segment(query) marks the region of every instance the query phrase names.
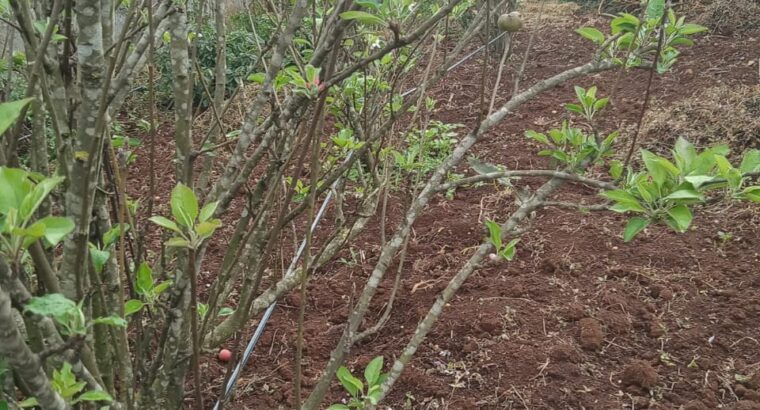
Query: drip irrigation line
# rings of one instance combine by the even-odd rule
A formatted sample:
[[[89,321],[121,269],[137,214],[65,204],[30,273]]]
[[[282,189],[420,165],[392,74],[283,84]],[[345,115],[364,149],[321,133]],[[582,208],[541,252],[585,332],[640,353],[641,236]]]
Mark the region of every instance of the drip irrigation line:
[[[503,32],[492,39],[485,45],[481,46],[467,55],[447,69],[446,72],[449,72],[456,68],[471,58],[475,55],[483,50],[488,46],[492,44],[502,37],[506,35],[507,32]],[[401,94],[401,97],[405,97],[416,91],[419,87],[415,87]]]
[[[226,402],[230,398],[241,371],[246,365],[272,314],[277,304],[276,299],[267,309],[263,315],[255,331],[246,348],[240,361],[236,366],[231,375],[225,388],[225,392],[217,401],[213,409],[218,410],[222,402]],[[325,212],[333,196],[333,189],[331,189],[328,193],[317,214],[311,226],[311,230],[314,231]],[[289,277],[295,274],[295,270],[297,263],[305,249],[306,243],[306,239],[304,238],[288,268],[285,277]],[[333,183],[332,188],[336,187],[340,179]]]
[[[230,398],[242,370],[249,360],[255,347],[264,331],[269,320],[277,304],[276,299],[267,309],[259,322],[255,331],[245,349],[242,357],[234,369],[228,381],[223,394],[216,402],[213,409],[218,410],[222,404]],[[333,189],[340,183],[340,178],[333,183],[332,188],[328,193],[317,214],[311,226],[312,232],[316,229],[333,196]],[[505,35],[507,32],[503,32],[485,44],[468,54],[448,68],[447,72],[451,71],[465,62]],[[306,246],[306,238],[304,238],[300,245],[289,266],[285,276],[288,277],[294,275],[297,264]],[[414,87],[401,94],[402,99],[416,91],[419,87]],[[354,152],[352,150],[346,160],[350,159]]]

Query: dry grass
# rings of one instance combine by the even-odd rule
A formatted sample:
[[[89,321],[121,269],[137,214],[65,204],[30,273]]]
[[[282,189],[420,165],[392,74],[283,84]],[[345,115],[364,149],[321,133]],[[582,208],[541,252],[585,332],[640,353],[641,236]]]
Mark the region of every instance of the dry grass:
[[[672,147],[677,137],[682,136],[698,146],[707,147],[719,144],[728,144],[735,155],[741,154],[745,149],[760,147],[760,85],[738,87],[720,86],[707,89],[667,107],[654,108],[646,118],[642,130],[644,144],[657,151],[664,152]]]
[[[743,33],[760,28],[760,1],[756,0],[701,0],[699,1],[691,1],[685,3],[686,11],[690,14],[696,15],[696,22],[706,26],[716,33],[729,35],[733,33]]]
[[[534,1],[525,1],[519,10],[527,23],[537,23],[540,17],[543,22],[564,22],[573,19],[575,14],[582,8],[574,2],[566,2],[560,3],[556,1]]]

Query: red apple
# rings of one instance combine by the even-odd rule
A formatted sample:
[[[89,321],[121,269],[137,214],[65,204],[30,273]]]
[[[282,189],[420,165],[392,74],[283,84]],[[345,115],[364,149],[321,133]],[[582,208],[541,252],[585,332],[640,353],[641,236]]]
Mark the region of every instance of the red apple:
[[[232,353],[230,350],[226,349],[221,349],[218,355],[218,359],[223,362],[228,362],[232,357]]]

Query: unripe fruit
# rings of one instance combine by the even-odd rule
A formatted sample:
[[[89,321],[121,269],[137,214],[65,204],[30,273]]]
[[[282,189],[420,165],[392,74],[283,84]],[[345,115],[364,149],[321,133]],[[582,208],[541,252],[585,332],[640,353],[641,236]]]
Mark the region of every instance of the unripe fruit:
[[[221,349],[218,355],[218,359],[223,362],[227,362],[231,359],[232,355],[231,351],[227,349]]]
[[[503,31],[509,32],[511,33],[519,31],[522,27],[522,22],[519,11],[514,11],[507,14],[502,14],[498,19],[497,26]]]

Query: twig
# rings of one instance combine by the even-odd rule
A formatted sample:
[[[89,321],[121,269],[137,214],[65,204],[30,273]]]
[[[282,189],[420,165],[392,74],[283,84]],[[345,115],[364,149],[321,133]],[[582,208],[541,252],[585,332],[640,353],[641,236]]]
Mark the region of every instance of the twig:
[[[649,104],[653,78],[656,71],[664,41],[665,33],[665,22],[668,14],[666,5],[659,25],[660,29],[658,42],[653,61],[649,74],[644,99],[636,127],[634,134],[632,138],[629,150],[625,158],[623,169],[627,169],[638,142],[638,138],[640,134],[641,127]]]
[[[494,85],[488,110],[487,115],[489,115],[492,113],[497,93],[500,87],[501,79],[506,60],[508,59],[512,49],[512,35],[507,33],[504,48],[498,69],[497,74],[496,80]]]
[[[604,190],[610,190],[619,189],[616,185],[611,183],[587,178],[580,175],[560,171],[546,170],[517,170],[511,171],[496,172],[478,175],[444,183],[437,186],[436,189],[440,193],[456,187],[503,178],[518,177],[544,177],[557,178],[580,183]]]
[[[556,207],[576,209],[583,211],[600,211],[609,209],[609,204],[600,204],[588,205],[577,203],[564,202],[556,201],[545,201],[540,204],[541,207]]]

